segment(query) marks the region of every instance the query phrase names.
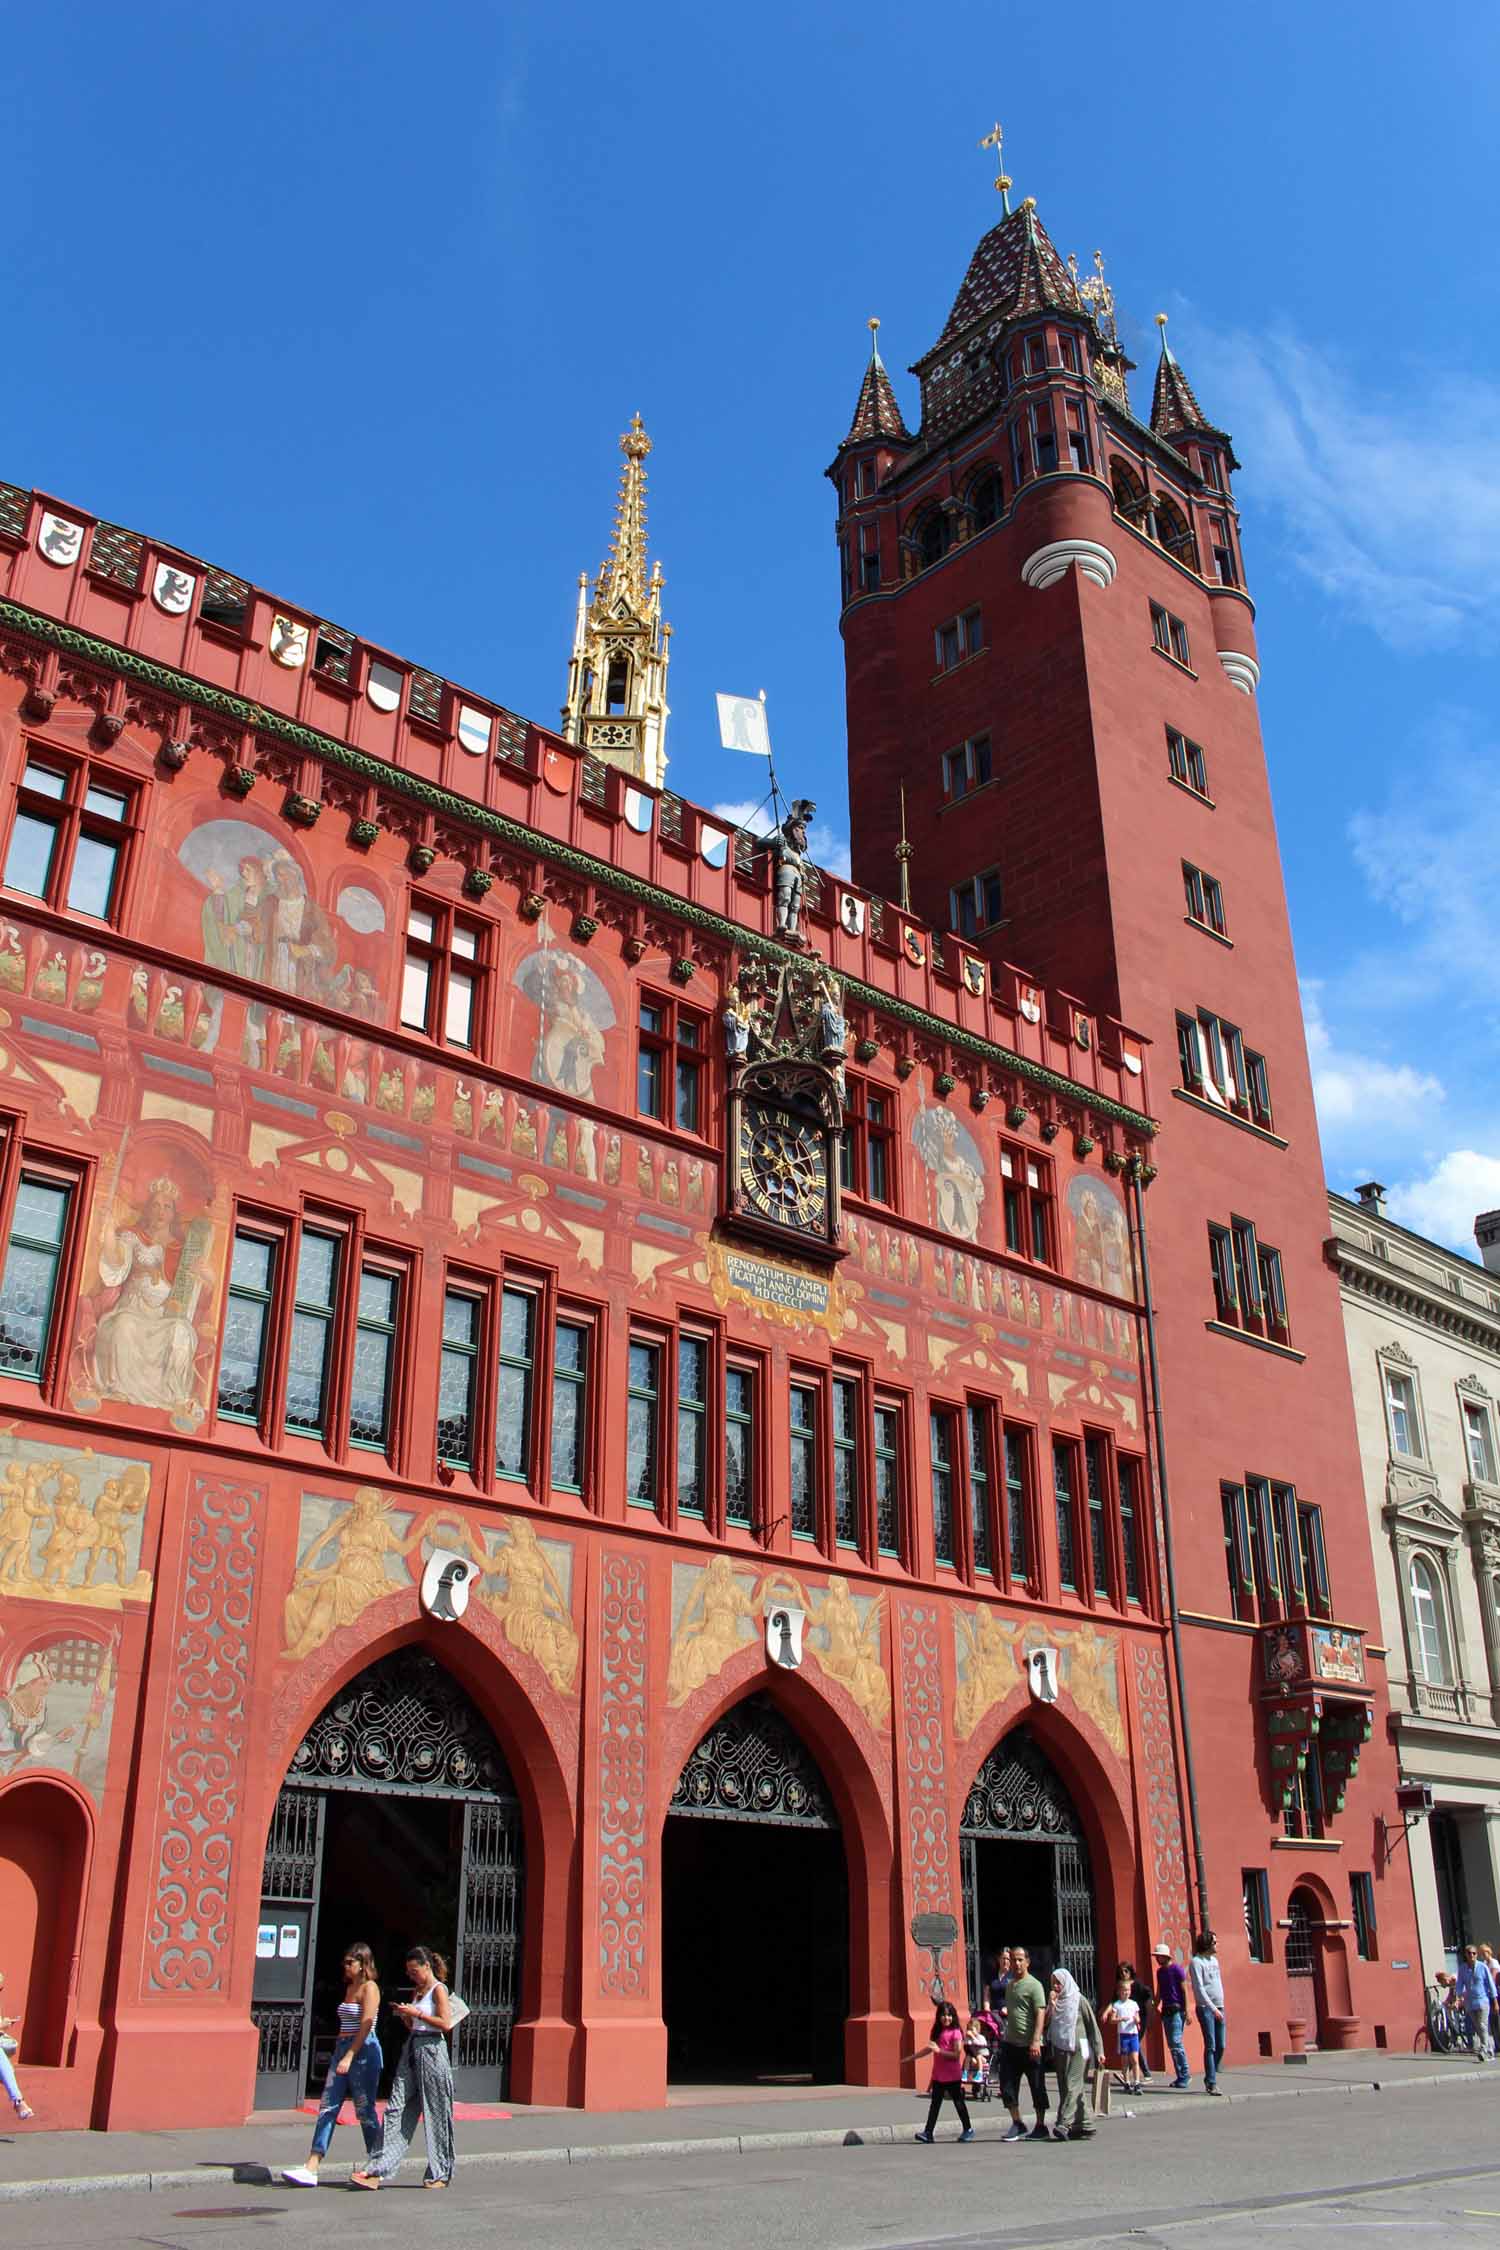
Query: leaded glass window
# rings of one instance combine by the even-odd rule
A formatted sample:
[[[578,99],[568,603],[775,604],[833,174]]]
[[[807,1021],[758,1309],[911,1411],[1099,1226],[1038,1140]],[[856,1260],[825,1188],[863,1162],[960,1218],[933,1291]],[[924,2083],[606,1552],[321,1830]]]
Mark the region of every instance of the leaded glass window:
[[[497,1390],[496,1437],[496,1471],[499,1476],[524,1481],[530,1475],[537,1297],[533,1290],[506,1287],[502,1290]]]
[[[755,1375],[753,1369],[731,1365],[725,1372],[725,1522],[747,1528],[753,1523]]]
[[[263,1400],[269,1322],[278,1250],[276,1239],[237,1229],[234,1239],[222,1337],[217,1398],[218,1413],[229,1418],[254,1422],[259,1416]]]
[[[790,1393],[790,1511],[791,1529],[795,1535],[810,1538],[816,1535],[818,1490],[817,1461],[817,1390],[811,1385],[793,1384]]]
[[[44,1367],[72,1193],[70,1186],[23,1171],[18,1185],[0,1290],[0,1372],[40,1382]]]
[[[338,1285],[341,1242],[338,1236],[306,1227],[299,1244],[287,1365],[285,1419],[287,1430],[304,1435],[323,1436]]]
[[[835,1537],[840,1544],[857,1545],[860,1531],[859,1459],[860,1385],[855,1378],[834,1378],[832,1389]]]
[[[877,1405],[874,1411],[874,1457],[876,1528],[879,1550],[886,1555],[899,1556],[901,1549],[901,1489],[900,1410],[894,1405]]]
[[[478,1363],[482,1325],[482,1300],[475,1292],[450,1288],[445,1294],[439,1381],[437,1452],[439,1460],[465,1469],[473,1466]]]
[[[661,1369],[661,1345],[632,1338],[629,1349],[627,1411],[627,1501],[654,1508],[659,1496],[659,1429]]]
[[[583,1488],[587,1432],[587,1402],[591,1333],[587,1323],[559,1319],[554,1337],[551,1436],[551,1481],[554,1487],[581,1493]]]
[[[350,1414],[350,1441],[353,1446],[384,1449],[389,1439],[401,1297],[401,1276],[388,1268],[365,1263],[360,1274],[351,1375]]]
[[[679,1513],[704,1516],[706,1501],[705,1477],[707,1454],[709,1344],[706,1338],[683,1332],[678,1341],[677,1362],[678,1387],[676,1433],[677,1499]]]
[[[952,1564],[955,1560],[955,1544],[953,1494],[954,1466],[954,1416],[947,1409],[934,1409],[930,1416],[931,1471],[935,1558],[938,1563]]]

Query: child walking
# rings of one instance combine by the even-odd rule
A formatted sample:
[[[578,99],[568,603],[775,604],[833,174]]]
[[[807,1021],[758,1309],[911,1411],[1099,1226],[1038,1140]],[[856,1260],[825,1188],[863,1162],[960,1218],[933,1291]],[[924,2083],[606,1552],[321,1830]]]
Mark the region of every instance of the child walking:
[[[1143,2083],[1141,2072],[1141,2009],[1131,1993],[1131,1978],[1127,1965],[1122,1965],[1117,1980],[1116,1997],[1105,2010],[1105,2020],[1114,2025],[1127,2090],[1138,2091]]]
[[[0,2086],[10,2101],[17,2117],[22,2120],[29,2120],[36,2114],[23,2096],[10,2059],[18,2050],[18,2042],[12,2035],[21,2022],[19,2017],[0,2015]],[[4,1976],[0,1973],[0,1989],[4,1984]]]
[[[952,2100],[961,2128],[958,2139],[967,2143],[975,2138],[962,2088],[964,2064],[964,2040],[956,2008],[950,2001],[938,2003],[929,2043],[905,2059],[915,2060],[928,2053],[933,2055],[929,2109],[925,2128],[914,2136],[919,2143],[933,2144],[935,2127],[944,2099]]]

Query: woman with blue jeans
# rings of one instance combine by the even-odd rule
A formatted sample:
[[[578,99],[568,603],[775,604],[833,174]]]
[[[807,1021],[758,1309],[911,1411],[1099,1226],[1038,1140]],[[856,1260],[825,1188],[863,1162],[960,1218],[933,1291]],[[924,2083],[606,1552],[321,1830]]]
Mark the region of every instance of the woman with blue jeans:
[[[384,2060],[375,2027],[381,1999],[371,1949],[363,1943],[349,1946],[342,1962],[347,1988],[338,2009],[339,2029],[336,2048],[326,2078],[309,2157],[305,2165],[284,2170],[281,2177],[289,2185],[316,2187],[321,2160],[327,2153],[345,2098],[352,2101],[369,2157],[377,2154],[382,2144],[382,2127],[376,2111],[376,2095]]]
[[[1211,2095],[1218,2095],[1217,2077],[1223,2061],[1225,2041],[1224,1989],[1221,1970],[1216,1955],[1214,1933],[1204,1930],[1195,1938],[1189,1971],[1196,2013],[1204,2044],[1206,2091]]]

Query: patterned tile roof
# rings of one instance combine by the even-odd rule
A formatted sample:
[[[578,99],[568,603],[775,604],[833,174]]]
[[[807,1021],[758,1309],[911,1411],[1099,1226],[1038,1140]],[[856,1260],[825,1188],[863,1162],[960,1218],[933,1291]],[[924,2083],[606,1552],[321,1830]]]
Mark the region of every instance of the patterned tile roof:
[[[1151,429],[1157,435],[1170,438],[1187,430],[1210,430],[1209,425],[1183,372],[1163,337],[1161,358],[1157,370],[1151,417]]]
[[[1078,314],[1084,311],[1072,277],[1037,216],[1033,200],[1029,198],[985,235],[976,249],[940,337],[924,359],[938,353],[981,321],[1009,320],[1052,308]]]
[[[864,377],[853,417],[845,443],[850,444],[883,437],[908,442],[910,434],[906,429],[892,386],[877,349],[873,349]]]

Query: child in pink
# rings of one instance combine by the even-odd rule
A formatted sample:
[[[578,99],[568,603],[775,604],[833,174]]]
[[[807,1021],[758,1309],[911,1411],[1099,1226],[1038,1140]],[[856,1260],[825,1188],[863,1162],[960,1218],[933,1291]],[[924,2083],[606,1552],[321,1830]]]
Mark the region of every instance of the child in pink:
[[[929,2110],[925,2128],[916,2134],[916,2140],[931,2145],[935,2138],[934,2130],[944,2099],[951,2100],[957,2112],[961,2128],[958,2139],[972,2142],[974,2135],[962,2088],[965,2055],[963,2033],[956,2008],[951,2002],[943,2001],[937,2006],[930,2042],[908,2060],[930,2052],[933,2057]]]

